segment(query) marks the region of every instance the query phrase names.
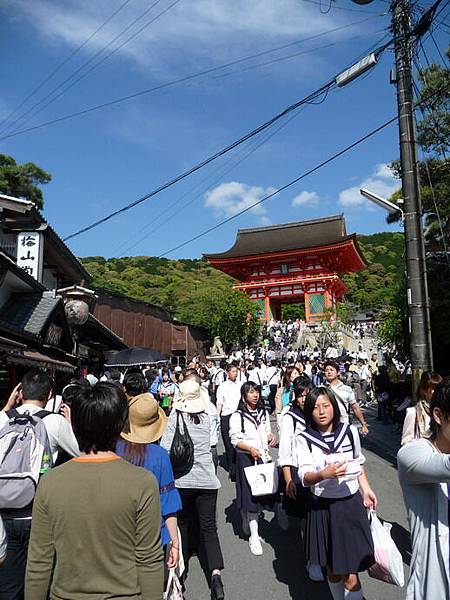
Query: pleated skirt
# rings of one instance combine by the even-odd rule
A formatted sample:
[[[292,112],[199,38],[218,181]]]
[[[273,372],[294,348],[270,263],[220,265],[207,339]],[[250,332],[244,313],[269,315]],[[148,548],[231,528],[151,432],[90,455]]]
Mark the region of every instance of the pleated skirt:
[[[290,517],[302,519],[306,517],[308,511],[310,495],[310,490],[302,485],[298,476],[298,469],[291,467],[291,476],[295,484],[297,493],[295,501],[286,495],[286,485],[282,470],[280,468],[279,479],[279,491],[281,495],[282,503],[283,508]]]
[[[237,450],[236,453],[236,501],[238,508],[250,512],[258,512],[264,509],[271,509],[278,498],[278,494],[263,496],[252,496],[250,486],[246,478],[244,470],[245,467],[254,465],[255,463],[250,454]],[[262,463],[262,461],[257,462]]]
[[[307,533],[306,546],[309,560],[313,564],[317,564],[323,567],[328,566],[335,575],[343,575],[365,571],[375,562],[373,542],[366,508],[364,507],[361,494],[359,492],[345,498],[334,499],[318,497],[311,494],[307,519]]]

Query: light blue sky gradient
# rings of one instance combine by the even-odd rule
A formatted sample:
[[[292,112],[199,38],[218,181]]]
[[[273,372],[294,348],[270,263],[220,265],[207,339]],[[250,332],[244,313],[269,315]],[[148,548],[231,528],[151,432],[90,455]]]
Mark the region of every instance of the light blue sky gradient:
[[[182,0],[28,123],[27,127],[252,54],[296,41],[350,23],[363,22],[272,54],[81,117],[19,135],[0,142],[0,152],[14,156],[18,162],[32,161],[53,174],[53,181],[45,187],[45,216],[63,237],[144,194],[223,147],[315,89],[384,37],[389,20],[386,1],[376,0],[366,7],[339,0],[323,15],[326,6],[300,0]],[[346,88],[331,91],[322,105],[308,106],[242,162],[234,165],[268,134],[264,134],[177,185],[102,226],[69,242],[70,247],[79,256],[159,255],[286,183],[391,117],[396,113],[395,89],[388,81],[394,57],[389,49],[372,72]],[[398,156],[398,137],[396,124],[255,210],[169,256],[193,258],[204,252],[220,252],[233,244],[237,228],[307,219],[345,212],[348,232],[368,233],[399,228],[386,225],[383,210],[368,205],[357,193],[361,184],[387,196],[398,187],[385,165]],[[0,120],[9,114],[31,90],[90,35],[124,0],[39,0],[6,0],[0,7],[0,35],[3,59]],[[152,3],[132,0],[20,110],[25,111],[96,53]],[[174,2],[161,0],[127,36]],[[297,56],[255,68],[247,66],[302,52]],[[430,57],[434,59],[433,46],[428,43]],[[445,40],[437,33],[442,49]],[[123,35],[110,49],[125,40]]]

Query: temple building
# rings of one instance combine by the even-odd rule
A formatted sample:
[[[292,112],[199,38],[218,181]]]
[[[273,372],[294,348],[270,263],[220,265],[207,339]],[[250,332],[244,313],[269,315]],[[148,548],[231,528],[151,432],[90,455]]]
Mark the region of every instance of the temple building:
[[[281,308],[283,304],[304,302],[306,322],[321,321],[331,311],[336,314],[337,302],[343,299],[346,289],[340,275],[365,269],[366,264],[357,243],[356,234],[347,235],[344,216],[341,215],[265,227],[238,230],[236,240],[233,246],[225,252],[216,254],[204,254],[205,259],[213,266],[237,280],[234,289],[244,291],[249,297],[260,305],[260,317],[267,321],[273,318],[281,320]]]

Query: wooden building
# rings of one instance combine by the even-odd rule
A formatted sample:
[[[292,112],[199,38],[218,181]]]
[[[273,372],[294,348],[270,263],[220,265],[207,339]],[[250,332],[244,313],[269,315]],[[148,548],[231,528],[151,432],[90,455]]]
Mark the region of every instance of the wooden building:
[[[104,352],[123,349],[127,345],[92,315],[88,316],[87,322],[80,327],[70,324],[65,309],[65,298],[61,288],[91,281],[91,276],[32,203],[22,199],[0,194],[0,391],[4,390],[2,397],[20,380],[24,370],[33,367],[48,368],[59,382],[73,376],[77,369],[104,366]]]
[[[234,245],[224,253],[203,255],[211,265],[233,277],[239,282],[233,288],[246,292],[249,297],[260,305],[260,317],[267,321],[272,318],[281,319],[281,308],[283,304],[305,302],[306,322],[323,320],[328,311],[336,311],[337,302],[342,299],[346,289],[339,275],[365,269],[366,264],[358,246],[355,234],[347,235],[344,217],[342,214],[336,216],[259,228],[243,229],[239,230]]]
[[[134,299],[119,293],[97,288],[95,292],[98,297],[94,313],[95,317],[122,339],[127,346],[132,347],[152,348],[158,350],[168,358],[170,357],[183,364],[187,358],[197,354],[204,358],[206,351],[207,334],[202,330],[187,324],[176,322],[168,312],[161,308],[146,302]]]

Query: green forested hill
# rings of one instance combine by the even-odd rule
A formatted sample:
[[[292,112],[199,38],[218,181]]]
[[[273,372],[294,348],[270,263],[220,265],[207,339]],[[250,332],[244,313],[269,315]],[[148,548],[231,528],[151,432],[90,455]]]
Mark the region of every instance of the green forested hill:
[[[82,262],[94,278],[94,285],[122,293],[160,306],[171,312],[178,320],[204,326],[207,316],[207,298],[224,293],[231,288],[233,281],[230,277],[212,268],[203,260],[178,259],[174,260],[151,257],[131,257],[118,259],[114,258],[106,260],[102,257],[85,257]],[[399,233],[379,233],[372,235],[358,237],[359,244],[369,266],[367,270],[359,273],[347,275],[344,279],[349,291],[347,298],[354,310],[378,309],[386,306],[393,298],[400,283],[403,268],[403,235]]]
[[[368,266],[366,270],[344,276],[343,279],[348,289],[347,299],[357,310],[376,310],[387,307],[393,299],[401,283],[405,267],[404,258],[404,234],[387,232],[364,236],[358,236],[358,242]]]

